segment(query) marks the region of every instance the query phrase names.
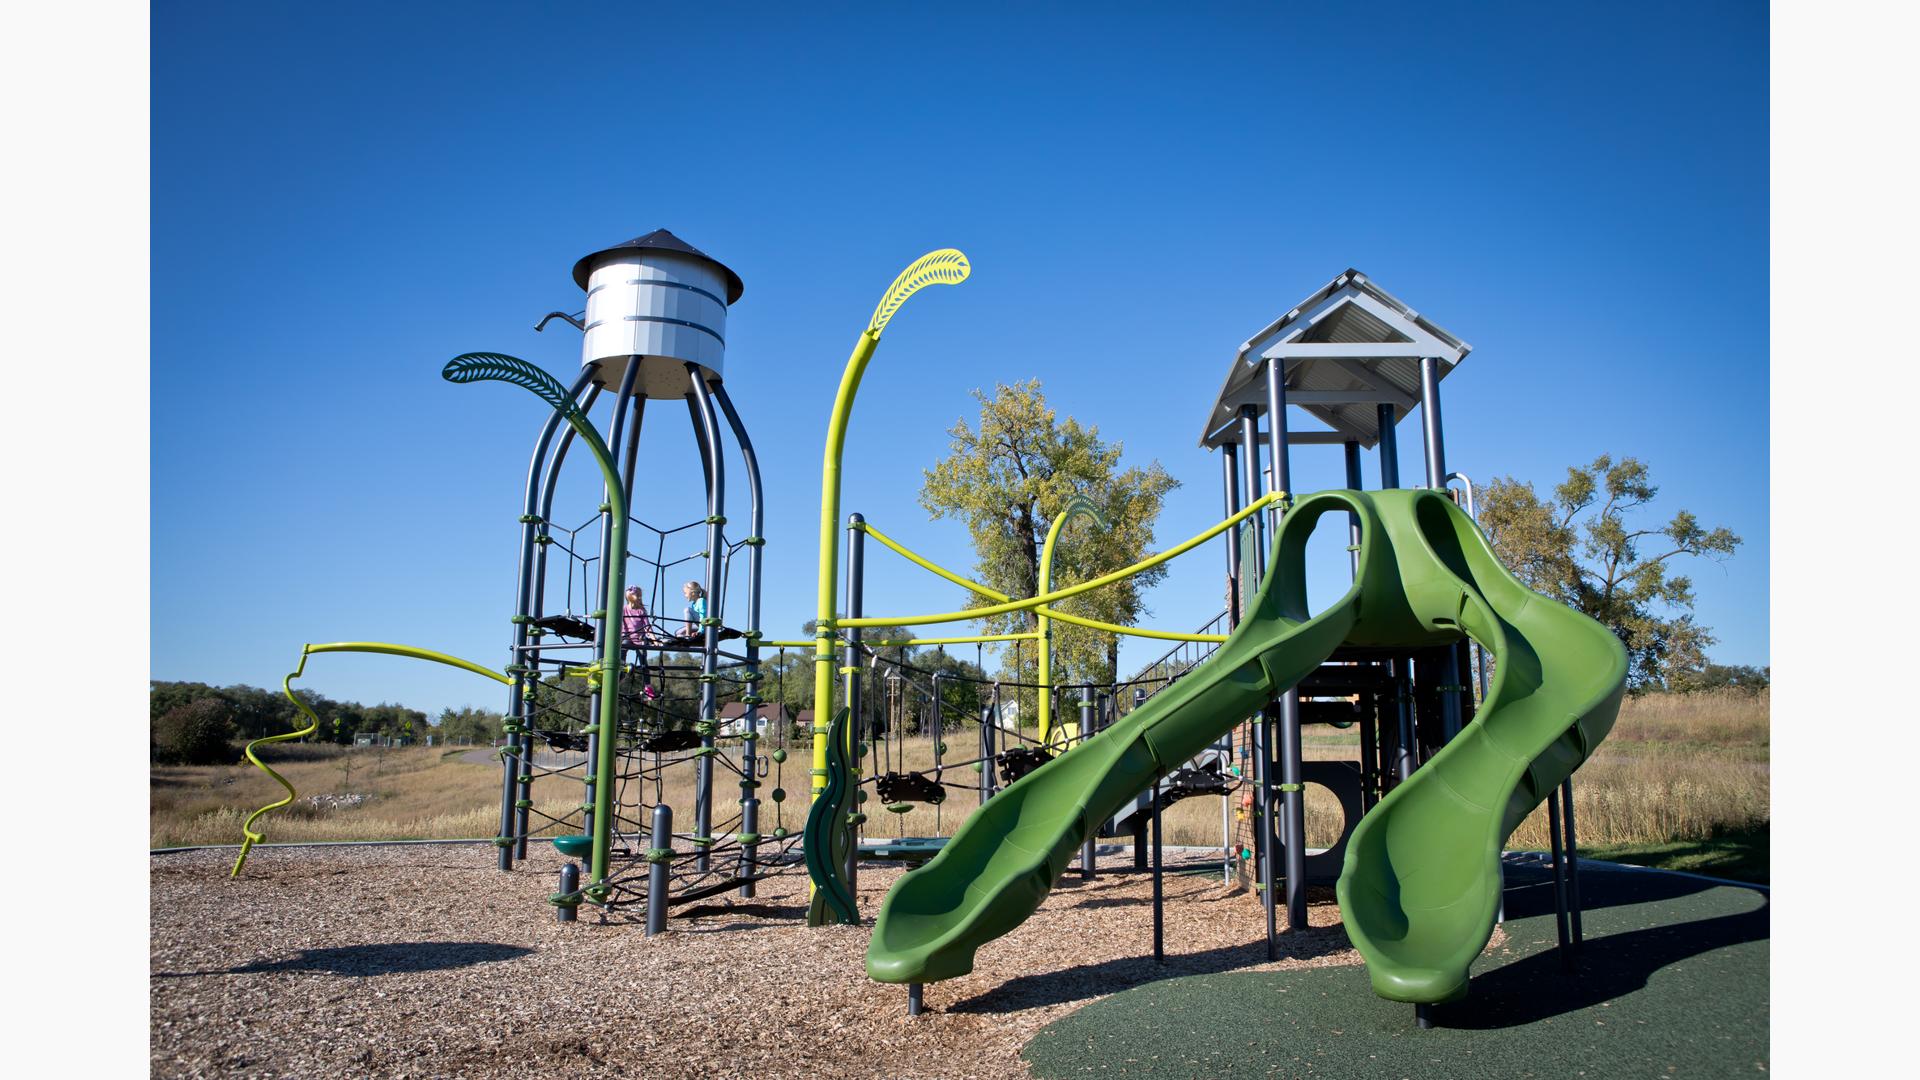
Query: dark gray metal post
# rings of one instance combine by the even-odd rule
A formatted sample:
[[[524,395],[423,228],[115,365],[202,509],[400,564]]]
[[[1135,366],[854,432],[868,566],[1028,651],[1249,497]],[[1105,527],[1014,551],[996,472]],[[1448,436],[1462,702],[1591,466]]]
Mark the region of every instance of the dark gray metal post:
[[[1422,429],[1427,488],[1440,491],[1446,490],[1447,469],[1445,464],[1441,406],[1438,385],[1440,374],[1440,359],[1426,356],[1420,363]],[[1441,662],[1439,682],[1443,685],[1439,696],[1443,742],[1451,742],[1464,725],[1463,693],[1470,694],[1458,648],[1447,648]]]
[[[848,734],[853,743],[852,772],[857,790],[863,771],[863,760],[857,752],[867,733],[861,693],[860,650],[863,634],[859,627],[847,629],[847,646],[844,670],[845,689],[844,696],[849,713]],[[863,515],[854,512],[848,518],[846,599],[848,618],[861,618],[864,613],[864,542]],[[848,824],[853,836],[848,844],[844,872],[849,892],[854,892],[858,861],[859,829],[858,824]],[[857,820],[863,814],[856,794],[854,815]]]
[[[584,782],[582,809],[582,835],[590,837],[594,834],[595,825],[596,787],[596,770],[591,766],[597,759],[599,733],[597,728],[587,731],[587,768],[583,770]],[[613,828],[617,834],[617,818]]]
[[[693,413],[707,481],[706,571],[705,575],[706,609],[701,627],[702,649],[700,693],[700,727],[702,752],[696,763],[696,797],[694,830],[695,870],[704,872],[710,868],[713,773],[712,753],[719,724],[717,698],[718,631],[723,617],[724,597],[721,575],[725,560],[724,519],[725,495],[723,449],[720,440],[718,423],[705,379],[698,365],[687,363],[686,367],[691,383],[687,397]]]
[[[1343,444],[1346,470],[1346,483],[1349,490],[1363,490],[1360,447],[1358,442],[1349,440]],[[1357,576],[1359,563],[1358,547],[1361,542],[1361,523],[1357,513],[1349,512],[1350,562],[1353,573]]]
[[[1242,485],[1248,506],[1265,494],[1260,467],[1260,450],[1258,438],[1258,413],[1253,405],[1244,405],[1240,411],[1240,425]],[[1255,579],[1248,591],[1251,595],[1265,578],[1269,514],[1255,514],[1251,519],[1253,539],[1255,546],[1253,562]]]
[[[1281,697],[1278,719],[1279,730],[1282,847],[1286,868],[1286,897],[1289,933],[1305,929],[1307,925],[1302,750],[1297,689],[1288,689]],[[1284,377],[1280,359],[1269,359],[1266,365],[1270,450],[1275,490],[1291,494],[1290,465],[1286,443],[1287,428]],[[1279,529],[1280,512],[1277,506],[1271,516],[1274,531]]]
[[[1078,703],[1078,729],[1076,743],[1082,743],[1090,737],[1095,719],[1095,704],[1092,698],[1092,687],[1083,683],[1080,688],[1080,697]],[[1096,847],[1098,823],[1088,822],[1088,830],[1082,846],[1080,874],[1082,880],[1092,880],[1096,874]]]
[[[761,478],[756,455],[749,434],[722,385],[715,384],[711,390],[734,435],[742,455],[749,491],[749,535],[743,542],[747,548],[747,613],[743,630],[746,679],[743,697],[745,732],[742,748],[743,774],[741,784],[741,832],[748,837],[758,836],[760,800],[757,794],[760,784],[754,768],[757,757],[761,674],[759,666],[764,510]],[[749,841],[741,843],[741,876],[747,880],[738,894],[748,899],[755,895],[754,875],[757,868],[757,844]]]
[[[1398,781],[1404,781],[1418,766],[1411,698],[1409,663],[1405,658],[1395,658],[1388,662],[1394,697],[1395,739],[1393,773]],[[1379,436],[1378,446],[1382,490],[1392,490],[1400,487],[1396,429],[1397,415],[1393,404],[1378,404],[1376,413]]]
[[[1164,918],[1163,863],[1163,822],[1159,792],[1160,777],[1156,777],[1152,793],[1152,879],[1154,955],[1156,962],[1164,962]]]
[[[651,826],[645,935],[651,937],[666,930],[669,895],[669,878],[673,851],[672,812],[670,805],[660,804],[654,808]]]
[[[1242,618],[1239,581],[1241,556],[1240,549],[1240,530],[1236,527],[1225,532],[1228,564],[1226,604],[1229,628],[1237,626]],[[1238,451],[1232,443],[1221,446],[1223,471],[1223,489],[1226,517],[1231,517],[1242,509],[1240,482],[1237,465]]]
[[[543,424],[530,460],[524,496],[515,611],[512,621],[509,666],[519,675],[510,683],[506,721],[524,727],[526,716],[524,694],[527,672],[537,678],[537,669],[528,663],[525,654],[534,608],[537,554],[545,548],[536,541],[543,521],[538,515],[541,480],[552,439],[563,423],[563,414],[556,409]],[[503,760],[501,823],[498,860],[500,870],[511,870],[515,858],[514,839],[519,837],[520,857],[524,857],[524,826],[516,828],[520,764],[526,738],[519,732],[509,734]],[[591,385],[591,369],[583,370],[569,390],[569,400],[578,400],[584,388]]]
[[[580,868],[577,863],[570,861],[562,866],[559,875],[559,890],[560,898],[556,904],[556,918],[559,923],[575,922],[577,917]]]
[[[1445,491],[1447,471],[1445,466],[1439,391],[1439,358],[1427,357],[1420,361],[1422,431],[1427,488]],[[1463,725],[1463,712],[1460,696],[1464,680],[1456,649],[1448,649],[1440,665],[1439,682],[1443,685],[1439,695],[1443,742],[1451,742]]]
[[[1570,776],[1560,785],[1559,794],[1562,802],[1565,836],[1564,848],[1567,864],[1568,899],[1571,921],[1571,938],[1577,950],[1583,942],[1582,913],[1576,833],[1575,826],[1573,791]]]
[[[1550,791],[1546,799],[1548,811],[1558,949],[1564,970],[1572,970],[1568,904],[1563,856],[1561,815],[1556,792]]]
[[[994,736],[998,721],[997,714],[998,685],[994,684],[994,699],[982,705],[980,724],[979,800],[982,805],[995,794],[995,741]]]
[[[1428,357],[1420,360],[1421,402],[1423,445],[1426,468],[1426,487],[1437,490],[1444,490],[1446,471],[1438,383],[1440,375],[1438,358]]]
[[[1397,416],[1394,405],[1381,404],[1376,407],[1376,415],[1379,432],[1377,448],[1380,462],[1381,487],[1388,490],[1396,489],[1400,486],[1396,430]]]
[[[1272,750],[1273,731],[1271,717],[1275,709],[1269,704],[1251,719],[1251,728],[1259,803],[1252,820],[1256,842],[1256,858],[1265,924],[1266,958],[1271,961],[1277,958],[1277,897],[1280,872],[1276,864],[1282,856],[1278,849],[1277,831],[1273,821],[1275,812],[1274,765]]]
[[[918,982],[908,984],[908,1016],[921,1016],[923,1009],[923,984]]]

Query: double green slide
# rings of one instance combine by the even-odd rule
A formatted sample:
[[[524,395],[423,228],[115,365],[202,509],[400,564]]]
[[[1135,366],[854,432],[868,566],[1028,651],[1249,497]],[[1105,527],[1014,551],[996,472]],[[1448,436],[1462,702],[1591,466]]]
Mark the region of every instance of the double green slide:
[[[881,906],[867,956],[869,976],[884,982],[933,982],[971,972],[977,949],[1030,917],[1090,834],[1130,799],[1304,678],[1342,645],[1416,647],[1473,639],[1496,658],[1492,683],[1473,723],[1371,810],[1351,835],[1337,892],[1347,932],[1367,963],[1375,992],[1397,1002],[1436,1003],[1466,994],[1469,966],[1491,936],[1502,885],[1499,852],[1514,827],[1586,758],[1614,723],[1625,682],[1625,650],[1605,626],[1529,590],[1502,567],[1475,524],[1444,495],[1427,489],[1369,492],[1329,491],[1302,498],[1288,511],[1273,541],[1271,570],[1247,617],[1212,658],[1095,737],[1010,785],[969,817],[937,857],[899,879]],[[1318,517],[1354,514],[1361,524],[1358,571],[1347,594],[1318,614],[1308,612],[1304,569],[1307,540]]]

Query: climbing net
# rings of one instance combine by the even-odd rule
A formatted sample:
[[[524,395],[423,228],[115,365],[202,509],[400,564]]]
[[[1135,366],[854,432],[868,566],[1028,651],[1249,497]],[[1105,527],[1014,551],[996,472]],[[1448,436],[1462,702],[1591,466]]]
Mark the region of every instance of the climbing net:
[[[637,584],[646,598],[644,609],[605,613],[603,567],[585,537],[606,527],[598,515],[573,528],[541,526],[532,612],[544,612],[548,581],[559,587],[559,612],[533,615],[517,673],[522,680],[522,710],[508,731],[518,741],[502,751],[518,760],[512,830],[500,838],[523,853],[529,837],[554,837],[561,852],[582,857],[590,847],[597,804],[602,672],[596,661],[600,629],[623,636],[612,755],[611,840],[606,877],[588,900],[608,911],[646,901],[653,886],[653,867],[665,866],[668,903],[681,903],[734,891],[750,897],[758,880],[801,869],[798,822],[788,821],[784,770],[793,737],[792,722],[777,708],[773,717],[756,716],[761,678],[756,630],[738,631],[725,626],[725,603],[736,557],[758,543],[757,537],[722,544],[716,587],[703,615],[661,620],[672,579],[696,569],[708,581],[710,553],[689,534],[713,524],[704,518],[663,529],[630,517],[628,567],[644,569]],[[555,781],[578,785],[578,804],[539,803],[533,793],[555,787]],[[554,895],[556,904],[578,905],[586,889]],[[736,716],[722,717],[721,703],[740,707]]]

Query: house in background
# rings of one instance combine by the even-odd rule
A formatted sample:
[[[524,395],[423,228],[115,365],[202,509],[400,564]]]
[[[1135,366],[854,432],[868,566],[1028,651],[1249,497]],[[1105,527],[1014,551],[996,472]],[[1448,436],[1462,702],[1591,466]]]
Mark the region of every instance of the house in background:
[[[792,729],[780,725],[791,725],[791,719],[782,703],[768,703],[760,706],[756,718],[757,736],[765,736]],[[746,705],[740,701],[724,704],[719,714],[720,722],[719,733],[724,736],[738,736],[746,734],[744,723]]]

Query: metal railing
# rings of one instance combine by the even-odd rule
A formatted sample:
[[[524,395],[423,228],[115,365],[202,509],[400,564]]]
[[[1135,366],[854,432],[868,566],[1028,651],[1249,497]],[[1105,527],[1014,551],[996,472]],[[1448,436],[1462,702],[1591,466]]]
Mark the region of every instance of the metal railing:
[[[1143,702],[1213,655],[1221,646],[1220,642],[1181,642],[1135,672],[1133,676],[1116,685],[1115,715],[1124,715],[1139,703]],[[1229,613],[1224,610],[1193,632],[1197,634],[1224,634],[1228,632],[1227,624]],[[1143,696],[1128,692],[1135,689],[1145,691]]]

